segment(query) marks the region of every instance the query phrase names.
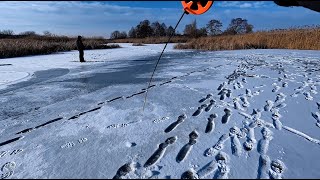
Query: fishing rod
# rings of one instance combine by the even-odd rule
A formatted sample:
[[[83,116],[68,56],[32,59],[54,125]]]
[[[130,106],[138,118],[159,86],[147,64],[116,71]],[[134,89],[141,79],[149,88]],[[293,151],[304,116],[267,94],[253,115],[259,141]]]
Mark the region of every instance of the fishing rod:
[[[213,3],[213,1],[206,1],[200,0],[196,0],[194,1],[181,1],[183,8],[184,12],[183,13],[176,24],[176,25],[173,32],[170,34],[168,39],[157,61],[147,86],[144,100],[143,111],[144,111],[147,100],[147,98],[148,90],[152,82],[154,74],[156,70],[162,56],[166,48],[172,37],[175,33],[176,29],[184,16],[186,14],[200,15],[208,11],[212,5]]]

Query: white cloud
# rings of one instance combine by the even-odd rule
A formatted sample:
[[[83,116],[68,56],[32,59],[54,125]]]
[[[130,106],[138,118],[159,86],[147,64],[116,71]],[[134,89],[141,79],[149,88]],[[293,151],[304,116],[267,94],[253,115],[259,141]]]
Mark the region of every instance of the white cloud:
[[[243,3],[242,5],[241,3],[239,7],[242,8],[249,8],[253,6],[251,3]]]
[[[223,2],[218,1],[216,2],[214,3],[216,3],[218,7],[237,8],[260,8],[265,7],[269,5],[271,5],[269,4],[274,2],[251,2],[235,1],[221,1]]]
[[[57,34],[93,36],[94,35],[104,36],[108,36],[113,30],[128,31],[132,26],[136,26],[142,20],[147,19],[152,22],[158,20],[174,27],[182,12],[182,8],[148,8],[121,6],[120,1],[117,5],[113,5],[108,2],[79,2],[69,1],[62,2],[52,1],[11,2],[0,2],[1,11],[0,12],[0,29],[11,29],[18,33],[24,31],[31,30],[42,33],[45,29]],[[185,25],[195,19],[197,20],[199,27],[205,26],[208,21],[214,18],[222,21],[226,27],[232,18],[240,17],[248,19],[255,27],[255,29],[268,28],[282,28],[295,25],[314,24],[319,24],[320,14],[303,8],[287,8],[278,6],[271,2],[243,2],[235,1],[223,2],[217,1],[214,5],[206,14],[198,16],[191,15],[185,16],[178,28],[179,32],[182,32]]]
[[[80,29],[86,35],[91,35],[93,34],[106,36],[117,27],[120,30],[128,30],[130,26],[135,26],[140,21],[145,19],[156,20],[160,18],[164,19],[168,16],[177,16],[181,10],[165,8],[158,9],[146,8],[141,8],[137,7],[133,8],[126,6],[111,5],[106,2],[92,2],[88,3],[82,2],[52,2],[1,2],[0,4],[2,11],[0,11],[0,23],[2,24],[2,28],[15,30],[17,33],[28,30],[34,30],[40,33],[46,29],[58,34],[75,34],[81,32]],[[38,27],[38,30],[33,28]],[[170,25],[174,24],[172,21]]]

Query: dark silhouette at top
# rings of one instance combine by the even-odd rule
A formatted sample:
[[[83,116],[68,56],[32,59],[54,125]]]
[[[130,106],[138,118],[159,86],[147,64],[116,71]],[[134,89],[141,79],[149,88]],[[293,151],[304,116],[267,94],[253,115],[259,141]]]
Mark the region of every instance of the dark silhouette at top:
[[[76,43],[79,53],[80,62],[85,62],[84,57],[84,46],[82,41],[82,37],[80,36],[79,35]]]
[[[320,12],[320,1],[318,0],[308,1],[304,0],[306,1],[290,0],[278,0],[274,1],[277,5],[286,7],[297,6],[302,6],[302,7],[310,9],[314,11]]]

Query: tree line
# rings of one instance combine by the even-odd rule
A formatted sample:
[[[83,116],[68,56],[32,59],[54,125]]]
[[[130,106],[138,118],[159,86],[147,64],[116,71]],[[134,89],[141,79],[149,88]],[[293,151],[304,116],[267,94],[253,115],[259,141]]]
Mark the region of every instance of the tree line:
[[[183,31],[183,36],[195,38],[199,37],[208,36],[229,35],[244,34],[253,32],[253,25],[248,23],[248,20],[241,18],[233,18],[227,28],[223,31],[222,29],[223,25],[221,21],[213,19],[208,22],[205,27],[198,28],[196,20],[186,25]],[[170,36],[171,34],[177,36],[182,36],[180,33],[176,32],[172,26],[167,27],[165,23],[161,23],[157,21],[152,23],[148,20],[143,20],[136,26],[131,28],[128,32],[124,31],[121,32],[117,30],[112,32],[109,39],[115,39],[136,38],[157,37]]]
[[[4,35],[11,36],[15,35],[30,36],[37,36],[38,34],[34,31],[25,31],[18,34],[15,34],[13,30],[0,30],[0,35]],[[44,31],[43,34],[43,35],[48,36],[53,36],[53,34],[48,31]]]

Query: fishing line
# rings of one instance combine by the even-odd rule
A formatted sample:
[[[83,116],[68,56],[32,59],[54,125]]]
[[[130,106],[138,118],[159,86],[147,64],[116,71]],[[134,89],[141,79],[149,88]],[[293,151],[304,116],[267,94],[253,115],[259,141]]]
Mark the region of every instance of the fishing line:
[[[147,97],[148,91],[148,90],[150,86],[155,72],[161,58],[167,46],[167,45],[170,41],[173,35],[175,34],[177,26],[178,26],[185,14],[188,14],[188,12],[184,11],[177,23],[174,29],[174,30],[170,36],[169,36],[168,40],[165,45],[157,61],[154,69],[150,79],[148,85],[146,89],[146,92],[144,100],[143,110],[143,112],[146,104]]]

